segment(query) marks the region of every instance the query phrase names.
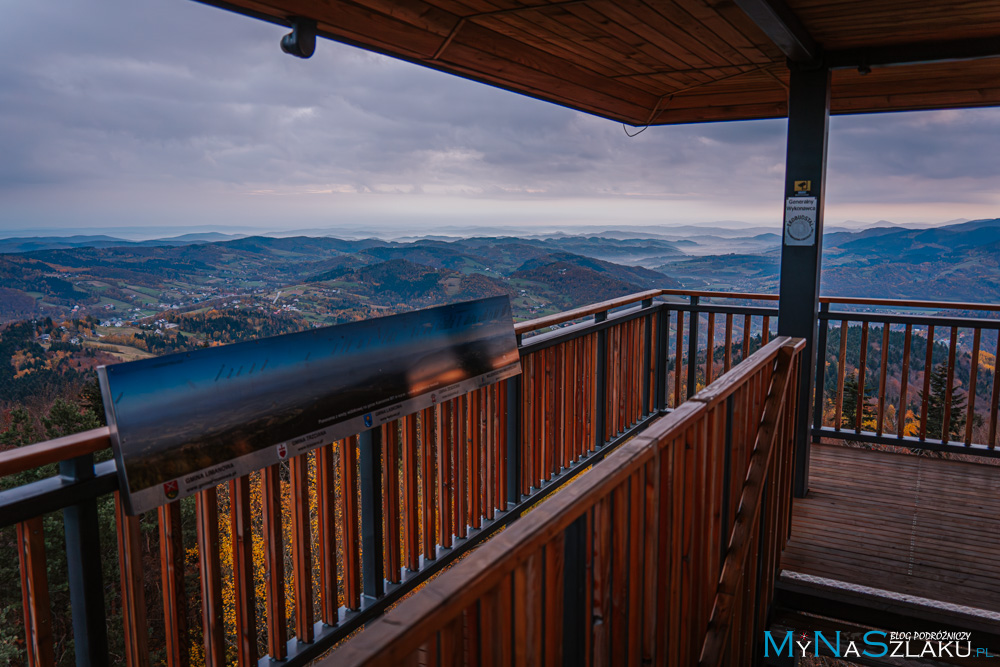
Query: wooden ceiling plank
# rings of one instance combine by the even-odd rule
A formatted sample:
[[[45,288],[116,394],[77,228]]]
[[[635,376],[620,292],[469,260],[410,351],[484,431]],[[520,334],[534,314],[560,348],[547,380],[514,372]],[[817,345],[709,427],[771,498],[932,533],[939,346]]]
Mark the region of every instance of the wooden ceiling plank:
[[[578,67],[571,62],[556,59],[534,48],[473,23],[459,33],[443,57],[444,61],[464,64],[463,57],[476,55],[477,61],[482,61],[482,55],[513,64],[544,74],[548,79],[565,81],[576,87],[598,91],[610,98],[620,98],[624,102],[651,109],[656,100],[651,95],[640,93],[623,82],[598,75]]]
[[[467,3],[460,0],[429,0],[427,1],[442,10],[463,18],[471,14],[479,13],[469,7]]]
[[[557,38],[568,43],[581,50],[588,50],[612,62],[616,60],[622,61],[634,73],[640,73],[656,67],[661,61],[635,48],[611,34],[583,21],[563,8],[556,8],[552,10],[540,10],[533,12],[531,16],[524,16],[519,13],[502,17],[506,20],[516,21],[521,26],[535,24]]]
[[[846,114],[871,113],[907,110],[928,110],[991,107],[1000,105],[1000,89],[993,88],[985,90],[979,89],[948,91],[937,92],[932,94],[920,93],[841,97],[836,100],[836,105],[831,99],[831,113]]]
[[[647,69],[623,59],[616,62],[605,53],[598,52],[579,43],[575,40],[560,39],[543,26],[524,21],[514,14],[473,20],[484,26],[501,33],[513,39],[517,39],[562,59],[579,64],[603,76],[612,77],[639,73]]]
[[[781,118],[787,116],[787,101],[776,103],[740,103],[735,100],[733,104],[714,107],[701,107],[676,110],[669,108],[659,114],[653,124],[657,125],[668,124],[682,124],[730,121],[734,116],[749,120],[776,118]]]
[[[780,51],[763,36],[755,25],[738,9],[733,15],[742,20],[763,43],[754,42],[739,26],[732,23],[718,11],[703,0],[673,0],[674,4],[682,9],[717,35],[719,39],[735,48],[747,62],[758,64],[772,62],[781,57]],[[667,11],[664,6],[659,13]]]
[[[503,68],[495,68],[495,59],[466,45],[460,45],[459,51],[465,65],[456,65],[453,71],[502,87],[519,91],[528,95],[616,121],[631,124],[644,124],[654,105],[647,107],[546,74],[517,62],[507,62]],[[488,76],[482,73],[487,64],[492,71]]]
[[[436,34],[440,37],[446,37],[454,28],[460,20],[459,16],[423,0],[361,0],[357,3],[375,11],[423,30]]]
[[[685,90],[696,84],[686,84],[678,81],[668,73],[653,73],[647,74],[631,76],[626,79],[630,85],[642,86],[646,90],[659,96],[673,94],[679,91]]]
[[[630,27],[637,33],[649,39],[668,37],[674,34],[689,36],[689,43],[682,43],[689,51],[699,56],[706,62],[714,66],[748,64],[752,62],[739,50],[685,10],[681,5],[676,3],[669,5],[663,2],[653,4],[639,0],[629,0],[625,3],[614,0],[599,0],[591,5],[594,9],[610,16],[609,9],[629,14],[633,17]]]
[[[714,67],[733,63],[717,52],[709,48],[685,30],[656,12],[649,9],[645,4],[629,2],[624,4],[614,0],[608,1],[597,1],[573,8],[569,10],[587,16],[590,20],[609,23],[622,32],[622,38],[632,43],[637,42],[652,45],[659,51],[668,53],[681,60],[689,67],[703,68]]]
[[[608,44],[621,44],[623,49],[641,59],[646,64],[646,71],[651,71],[666,66],[671,68],[688,62],[671,51],[663,49],[659,44],[641,39],[625,27],[590,8],[589,3],[561,8],[557,15],[555,12],[548,14],[555,20],[562,21],[572,26],[579,32],[592,36],[605,35]]]

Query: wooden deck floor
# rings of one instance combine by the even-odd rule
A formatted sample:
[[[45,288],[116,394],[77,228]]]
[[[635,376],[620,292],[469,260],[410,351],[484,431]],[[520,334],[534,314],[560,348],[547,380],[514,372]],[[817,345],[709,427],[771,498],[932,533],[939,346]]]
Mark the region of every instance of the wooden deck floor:
[[[847,448],[833,445],[813,445],[809,497],[794,502],[792,536],[782,558],[783,570],[1000,613],[1000,467]]]

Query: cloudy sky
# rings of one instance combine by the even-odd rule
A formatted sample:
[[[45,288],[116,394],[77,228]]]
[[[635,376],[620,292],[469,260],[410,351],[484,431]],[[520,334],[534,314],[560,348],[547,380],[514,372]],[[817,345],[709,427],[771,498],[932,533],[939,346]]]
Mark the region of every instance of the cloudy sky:
[[[307,62],[282,54],[277,42],[287,30],[186,0],[106,0],[80,3],[0,1],[7,5],[0,26],[0,234],[33,230],[184,226],[271,230],[331,227],[403,228],[425,233],[449,225],[674,224],[740,221],[777,227],[781,209],[785,122],[769,121],[652,128],[631,139],[618,124],[323,40]],[[999,163],[987,138],[1000,135],[1000,109],[833,118],[831,127],[826,221],[937,221],[1000,216]]]

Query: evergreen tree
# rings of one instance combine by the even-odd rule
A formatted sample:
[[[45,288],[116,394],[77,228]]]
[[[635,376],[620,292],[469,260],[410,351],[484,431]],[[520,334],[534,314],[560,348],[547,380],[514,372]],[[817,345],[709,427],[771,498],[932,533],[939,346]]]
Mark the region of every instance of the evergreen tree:
[[[0,451],[32,444],[38,440],[37,434],[29,412],[26,408],[19,406],[10,411],[9,417],[0,433]]]
[[[945,402],[948,381],[946,364],[942,363],[933,370],[929,383],[930,388],[929,396],[924,397],[922,390],[920,394],[921,401],[927,401],[927,416],[926,433],[929,438],[941,438],[943,434]],[[953,386],[951,392],[948,436],[950,440],[963,438],[966,421],[966,398],[964,394],[959,392],[958,388]]]
[[[95,377],[82,388],[80,397],[81,407],[86,411],[92,413],[100,425],[106,425],[106,415],[99,383],[98,379]]]
[[[856,371],[845,377],[841,427],[855,429],[856,423],[859,385]],[[875,418],[874,406],[869,402],[870,396],[870,388],[866,388],[865,396],[863,401],[862,424]]]
[[[48,438],[52,439],[81,432],[87,430],[99,427],[100,423],[92,411],[82,409],[77,403],[58,398],[54,403],[47,417],[43,417],[42,421]]]

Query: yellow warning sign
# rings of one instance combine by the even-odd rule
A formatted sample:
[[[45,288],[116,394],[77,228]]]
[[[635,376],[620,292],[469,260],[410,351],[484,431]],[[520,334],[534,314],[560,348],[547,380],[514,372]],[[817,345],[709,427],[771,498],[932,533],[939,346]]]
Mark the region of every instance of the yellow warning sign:
[[[794,183],[794,192],[807,192],[811,191],[811,180],[795,180]]]

